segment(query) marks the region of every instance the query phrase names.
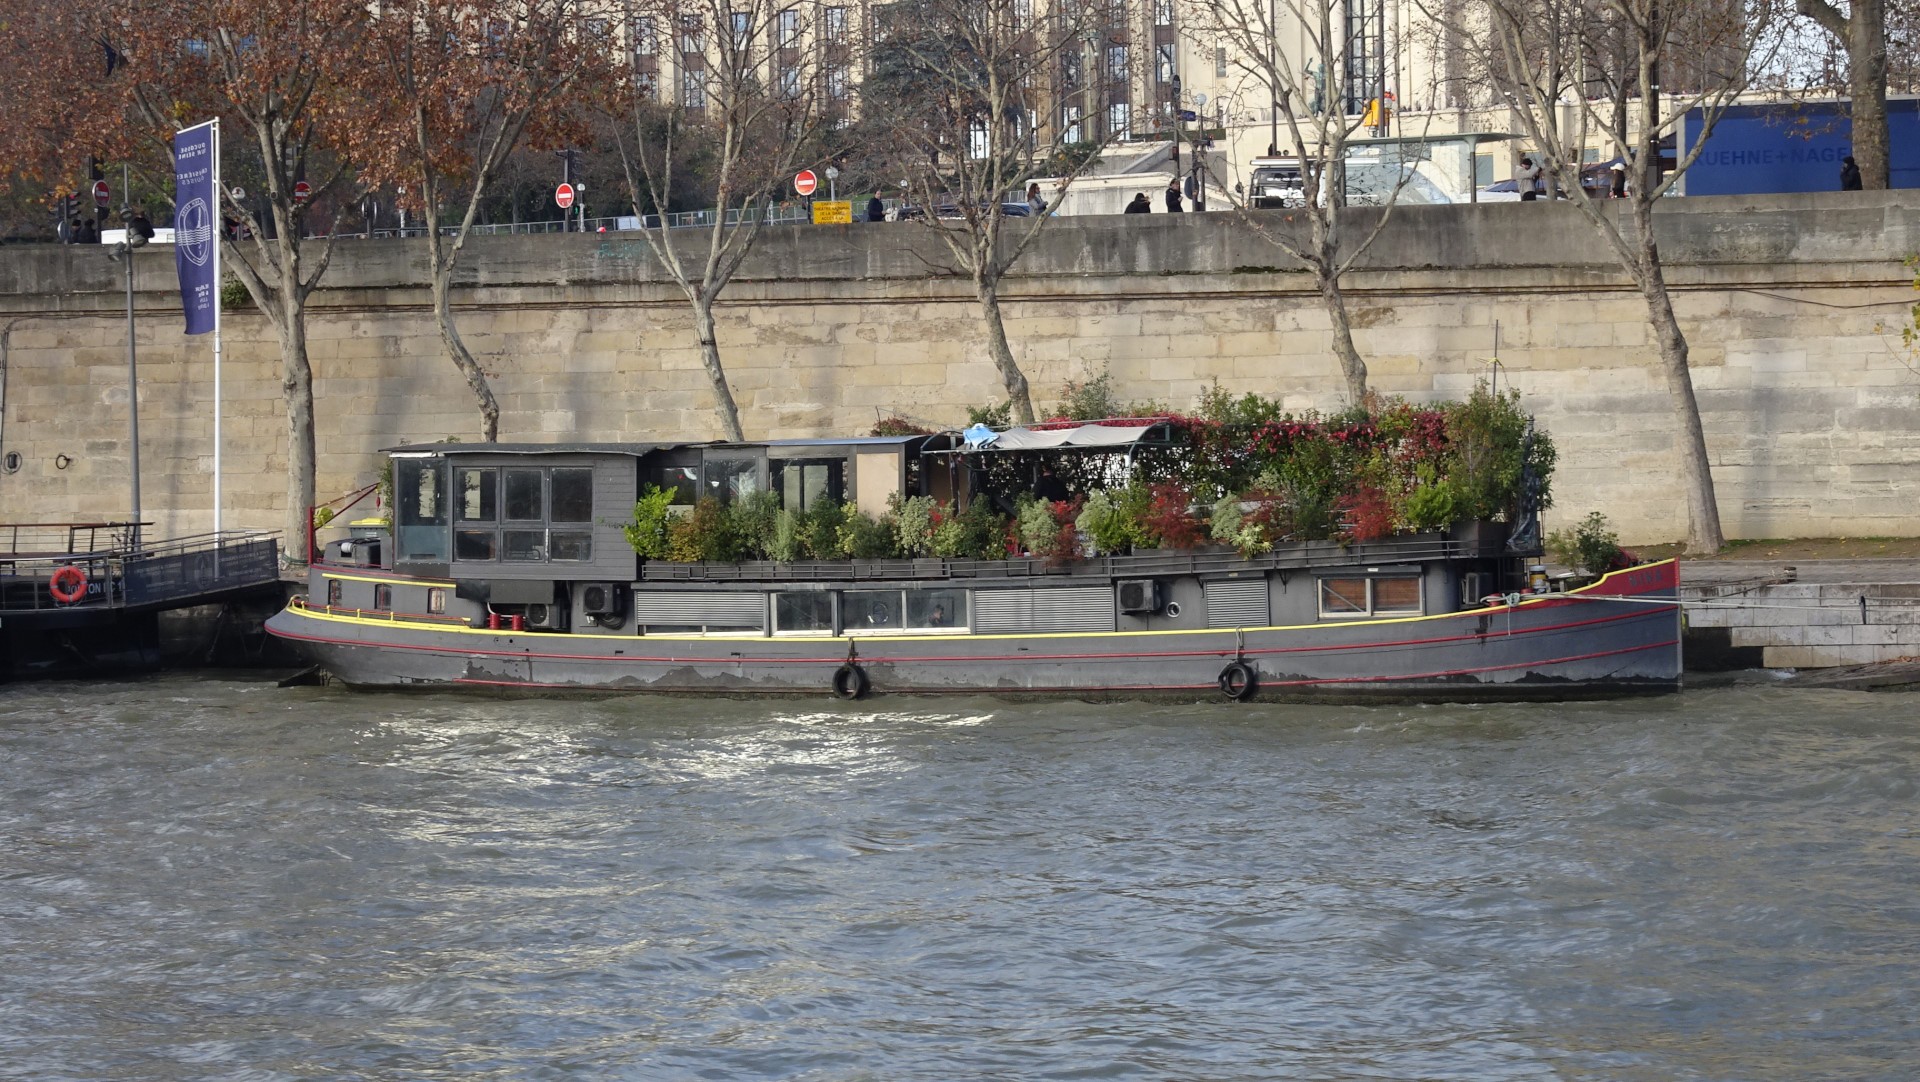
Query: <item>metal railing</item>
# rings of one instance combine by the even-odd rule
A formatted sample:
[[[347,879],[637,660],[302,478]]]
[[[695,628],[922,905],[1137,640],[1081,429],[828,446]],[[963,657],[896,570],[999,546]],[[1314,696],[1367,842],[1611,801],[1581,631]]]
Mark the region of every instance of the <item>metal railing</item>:
[[[543,234],[575,232],[597,233],[661,228],[663,215],[650,214],[643,217],[635,215],[587,218],[583,223],[577,218],[531,222],[501,223],[477,223],[470,229],[473,235]],[[712,208],[703,210],[669,213],[663,217],[666,228],[711,227],[718,218],[728,227],[763,219],[766,225],[808,224],[812,221],[810,208],[804,202],[767,208],[764,212],[759,208]],[[378,228],[369,231],[331,233],[334,239],[371,239],[417,238],[427,236],[427,227],[421,226]],[[457,226],[441,226],[441,236],[452,236],[458,233]],[[891,211],[898,201],[890,200],[886,203]]]
[[[138,548],[75,549],[60,553],[0,556],[0,613],[11,613],[153,605],[200,596],[207,596],[278,582],[278,535],[251,531],[228,531],[169,539]],[[78,598],[62,602],[52,594],[54,574],[69,566],[81,573]]]

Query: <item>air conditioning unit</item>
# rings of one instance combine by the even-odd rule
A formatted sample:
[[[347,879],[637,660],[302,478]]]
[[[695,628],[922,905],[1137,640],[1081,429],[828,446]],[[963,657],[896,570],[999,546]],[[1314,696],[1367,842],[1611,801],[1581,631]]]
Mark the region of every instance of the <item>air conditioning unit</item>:
[[[560,605],[541,603],[525,604],[524,620],[527,628],[543,630],[566,630],[566,609]]]
[[[595,624],[605,627],[617,627],[624,621],[628,605],[628,587],[621,583],[585,583],[578,588],[582,612]]]
[[[1461,600],[1463,609],[1478,607],[1486,596],[1494,592],[1492,575],[1485,572],[1470,572],[1462,575],[1462,585]]]
[[[1157,580],[1147,579],[1143,580],[1122,580],[1117,583],[1119,609],[1122,613],[1139,614],[1149,614],[1159,611],[1162,606],[1160,585]]]

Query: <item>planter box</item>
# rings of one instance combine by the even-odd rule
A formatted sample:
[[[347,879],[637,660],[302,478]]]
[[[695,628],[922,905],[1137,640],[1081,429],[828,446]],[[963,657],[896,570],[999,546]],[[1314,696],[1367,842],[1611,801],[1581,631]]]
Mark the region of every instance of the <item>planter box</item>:
[[[1458,522],[1449,528],[1446,534],[1447,540],[1455,544],[1462,555],[1495,556],[1502,554],[1508,534],[1508,523],[1477,519]]]

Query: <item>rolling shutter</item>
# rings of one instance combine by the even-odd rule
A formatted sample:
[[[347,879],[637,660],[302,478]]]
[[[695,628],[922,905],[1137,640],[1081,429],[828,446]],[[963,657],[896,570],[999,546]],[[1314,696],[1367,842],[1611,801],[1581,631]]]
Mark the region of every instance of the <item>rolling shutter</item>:
[[[1271,625],[1267,582],[1262,578],[1212,581],[1204,584],[1208,626],[1214,628],[1261,627]]]
[[[760,593],[654,592],[636,591],[632,599],[637,623],[642,625],[651,624],[685,626],[701,625],[714,628],[765,629],[766,597]]]
[[[983,590],[975,593],[973,622],[976,630],[985,633],[1108,631],[1114,630],[1114,598],[1112,586],[1021,590]]]

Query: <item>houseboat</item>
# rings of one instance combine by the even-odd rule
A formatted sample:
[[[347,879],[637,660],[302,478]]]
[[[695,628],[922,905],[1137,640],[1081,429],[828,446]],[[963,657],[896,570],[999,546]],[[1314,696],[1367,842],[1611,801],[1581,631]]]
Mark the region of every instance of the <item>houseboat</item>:
[[[1048,461],[1109,477],[1173,437],[1152,421],[865,438],[658,444],[441,444],[392,448],[391,529],[354,531],[314,548],[309,589],[266,624],[340,682],[359,688],[459,688],[554,692],[825,696],[972,694],[1255,699],[1569,699],[1676,690],[1682,674],[1677,566],[1672,560],[1617,570],[1579,589],[1551,591],[1537,571],[1538,529],[1486,523],[1367,541],[1284,541],[1250,554],[1222,547],[994,558],[807,559],[730,561],[642,558],[630,536],[642,496],[672,503],[676,515],[772,492],[780,512],[799,516],[829,500],[878,516],[913,495],[950,509],[1006,497],[1007,477],[1050,475]]]

